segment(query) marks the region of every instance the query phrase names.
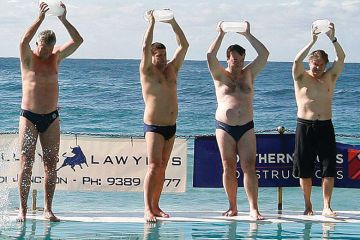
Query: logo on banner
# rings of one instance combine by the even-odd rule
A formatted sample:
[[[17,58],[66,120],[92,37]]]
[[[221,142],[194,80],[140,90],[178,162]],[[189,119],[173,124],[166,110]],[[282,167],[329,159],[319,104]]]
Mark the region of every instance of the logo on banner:
[[[82,164],[86,164],[87,167],[89,167],[87,163],[86,158],[80,146],[73,147],[75,148],[69,147],[72,149],[71,152],[71,153],[75,155],[71,156],[66,156],[67,153],[66,152],[61,156],[65,157],[63,164],[55,171],[58,171],[62,168],[66,166],[70,166],[75,172],[75,166],[78,165],[82,169],[81,163]]]
[[[360,150],[350,149],[348,149],[348,157],[349,177],[354,180],[360,180]]]

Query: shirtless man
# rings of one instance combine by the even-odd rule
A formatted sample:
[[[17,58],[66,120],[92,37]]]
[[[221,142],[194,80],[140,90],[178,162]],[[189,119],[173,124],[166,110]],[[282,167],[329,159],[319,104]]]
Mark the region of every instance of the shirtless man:
[[[244,187],[248,198],[250,210],[249,214],[253,219],[258,220],[263,219],[258,209],[258,180],[255,167],[256,159],[256,140],[254,131],[253,114],[253,106],[254,82],[255,78],[266,64],[269,53],[265,46],[250,33],[250,24],[246,22],[247,26],[246,31],[239,34],[244,36],[255,49],[258,55],[255,60],[244,66],[245,50],[238,45],[231,45],[227,50],[227,68],[222,67],[216,56],[225,35],[225,32],[218,26],[218,36],[209,48],[207,55],[209,69],[213,78],[216,92],[218,106],[216,112],[216,137],[222,159],[223,171],[223,183],[229,202],[229,209],[222,215],[227,216],[235,216],[238,214],[237,207],[237,193],[238,183],[236,175],[237,155],[239,156],[242,170],[244,174]]]
[[[300,185],[304,194],[305,206],[304,215],[313,215],[311,200],[312,180],[314,172],[314,164],[318,154],[322,169],[323,207],[322,214],[326,216],[335,216],[335,212],[332,211],[330,204],[334,183],[334,179],[336,170],[336,146],[334,130],[332,122],[332,102],[336,81],[343,70],[344,64],[345,54],[335,36],[335,28],[332,22],[330,29],[326,34],[333,43],[337,57],[330,68],[326,70],[326,66],[329,61],[328,56],[323,50],[316,50],[309,55],[309,64],[310,70],[305,70],[303,61],[318,38],[318,34],[314,28],[312,31],[311,40],[297,55],[294,61],[292,69],[296,101],[298,109],[297,114],[297,125],[295,142],[294,165],[294,176],[300,177]]]
[[[159,206],[159,201],[163,186],[165,176],[165,172],[175,139],[176,125],[176,121],[178,112],[177,91],[177,74],[184,61],[185,56],[189,45],[183,32],[175,20],[173,19],[164,22],[170,24],[175,33],[178,46],[171,61],[167,63],[166,49],[164,45],[160,43],[152,43],[155,21],[151,10],[148,16],[149,25],[144,37],[142,57],[140,65],[140,75],[143,97],[145,103],[144,118],[144,130],[147,147],[147,152],[149,163],[144,185],[144,217],[147,222],[156,222],[156,217],[169,217],[169,215],[162,211]]]
[[[20,42],[20,55],[22,79],[22,99],[19,126],[20,161],[19,184],[19,190],[20,204],[18,217],[18,221],[25,221],[27,210],[27,201],[29,193],[33,165],[35,157],[35,150],[38,137],[42,146],[45,175],[44,198],[44,218],[50,221],[59,221],[52,211],[52,202],[54,194],[57,176],[56,170],[60,140],[59,112],[57,111],[59,90],[58,87],[58,68],[60,61],[73,53],[81,44],[84,41],[75,28],[70,24],[66,18],[66,9],[63,3],[64,13],[59,18],[71,36],[71,40],[60,47],[55,47],[56,38],[54,33],[50,30],[46,30],[40,33],[37,40],[35,49],[31,50],[30,43],[41,24],[45,18],[45,14],[49,9],[46,3],[41,3],[39,15],[35,21],[25,33]]]

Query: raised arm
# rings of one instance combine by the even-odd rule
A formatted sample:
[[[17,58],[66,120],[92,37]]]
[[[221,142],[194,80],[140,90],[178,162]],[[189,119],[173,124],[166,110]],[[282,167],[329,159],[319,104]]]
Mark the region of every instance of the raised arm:
[[[223,39],[225,35],[225,33],[221,28],[221,24],[220,22],[217,28],[218,34],[216,38],[212,44],[210,46],[208,50],[207,55],[208,66],[212,76],[214,80],[218,80],[220,77],[222,73],[222,69],[218,59],[217,58],[217,54],[220,47]]]
[[[292,73],[294,81],[296,81],[301,80],[304,75],[305,70],[303,61],[309,53],[310,50],[317,40],[318,36],[319,33],[315,33],[316,29],[314,29],[313,28],[311,37],[312,36],[311,40],[296,56],[293,63],[292,69]]]
[[[60,47],[59,51],[59,61],[60,61],[69,56],[82,44],[83,40],[83,39],[79,33],[76,29],[66,18],[66,12],[67,14],[66,8],[64,4],[60,4],[64,9],[64,14],[58,17],[60,21],[61,21],[67,30],[71,38],[72,39]]]
[[[152,59],[151,46],[153,39],[153,33],[154,29],[155,21],[153,14],[153,10],[152,10],[148,13],[147,18],[148,16],[148,27],[145,33],[143,41],[142,54],[142,56],[140,66],[140,70],[142,73],[147,72],[150,68],[152,64]]]
[[[189,45],[189,44],[182,30],[176,21],[174,17],[173,19],[165,22],[167,22],[171,25],[174,32],[175,32],[177,44],[178,44],[178,47],[175,52],[173,58],[170,62],[174,67],[176,72],[178,72],[180,68],[184,61]]]
[[[335,35],[335,28],[333,23],[331,23],[330,26],[330,30],[326,33],[329,38],[332,42],[333,43],[336,54],[336,58],[332,66],[329,70],[334,77],[333,79],[334,79],[335,81],[342,71],[344,66],[345,54]]]
[[[266,63],[269,55],[269,52],[263,44],[256,38],[250,33],[250,24],[246,21],[247,27],[245,32],[238,33],[240,34],[245,36],[245,37],[253,47],[256,51],[258,55],[251,63],[245,67],[250,69],[254,77],[262,70]]]
[[[43,21],[45,17],[45,13],[49,10],[48,5],[44,3],[41,3],[39,7],[40,7],[40,10],[38,18],[35,21],[27,30],[23,36],[20,42],[20,57],[21,63],[25,66],[29,67],[31,59],[32,53],[30,45],[30,43],[37,31],[39,27]]]

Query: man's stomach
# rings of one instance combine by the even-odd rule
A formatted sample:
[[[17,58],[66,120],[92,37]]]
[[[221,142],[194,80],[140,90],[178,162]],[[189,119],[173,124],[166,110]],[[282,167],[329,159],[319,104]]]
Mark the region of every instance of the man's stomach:
[[[157,109],[146,107],[144,113],[144,123],[152,125],[166,126],[173,125],[177,122],[176,121],[178,114],[178,110],[177,108],[167,109],[161,109],[159,108]]]
[[[58,108],[58,101],[57,97],[56,99],[51,97],[47,98],[31,98],[23,97],[22,99],[21,108],[25,110],[31,111],[31,112],[40,114],[44,114],[52,112]]]
[[[218,106],[215,116],[216,120],[220,121],[233,126],[246,124],[247,123],[253,120],[253,114],[252,107],[244,108],[246,107],[238,107],[234,108],[234,107],[230,108],[227,106]]]
[[[308,120],[328,120],[332,118],[332,116],[331,111],[314,111],[307,109],[298,109],[297,116],[299,118],[305,119]]]
[[[331,103],[323,103],[317,102],[313,101],[315,102],[308,102],[304,104],[299,104],[297,113],[297,117],[308,120],[328,120],[332,118],[332,114]]]

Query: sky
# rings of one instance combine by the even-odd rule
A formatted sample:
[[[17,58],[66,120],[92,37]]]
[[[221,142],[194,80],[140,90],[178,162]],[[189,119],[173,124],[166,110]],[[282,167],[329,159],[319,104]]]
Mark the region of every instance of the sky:
[[[186,56],[186,60],[205,60],[208,48],[217,35],[216,26],[219,21],[249,21],[252,34],[264,44],[270,52],[269,61],[284,61],[291,62],[297,54],[311,39],[311,23],[318,19],[328,19],[335,24],[336,36],[346,54],[346,62],[360,62],[360,0],[264,0],[167,0],[63,0],[67,7],[67,18],[77,29],[84,39],[84,44],[70,57],[75,58],[106,59],[139,59],[141,55],[142,40],[148,24],[144,19],[144,11],[151,9],[171,8],[174,12],[175,18],[187,37],[190,47]],[[19,42],[26,29],[33,23],[39,14],[38,0],[0,0],[0,57],[19,57],[18,48]],[[167,46],[168,58],[171,58],[177,46],[174,34],[169,24],[161,23],[155,23],[154,41],[162,42]],[[225,50],[230,44],[239,44],[247,50],[246,60],[251,60],[256,56],[256,52],[243,36],[235,33],[227,33],[218,54],[219,60],[226,60]],[[52,16],[47,16],[39,30],[50,29],[54,30],[57,35],[57,44],[65,43],[69,38],[65,28],[57,18]],[[333,60],[335,56],[332,44],[327,35],[321,34],[313,49],[323,49],[329,53],[329,58]],[[31,47],[35,46],[34,40]]]

